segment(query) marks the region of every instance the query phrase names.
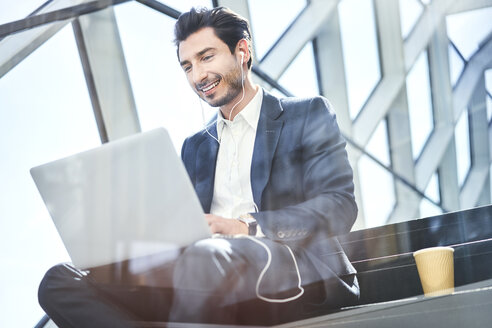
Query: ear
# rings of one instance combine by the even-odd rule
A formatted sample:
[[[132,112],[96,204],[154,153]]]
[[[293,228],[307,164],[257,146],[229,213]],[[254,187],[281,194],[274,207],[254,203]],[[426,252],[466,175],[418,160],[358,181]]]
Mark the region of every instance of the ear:
[[[248,47],[248,41],[247,43],[246,39],[242,39],[240,40],[239,40],[236,47],[236,51],[240,54],[241,58],[241,65],[244,63],[248,62],[250,58],[249,48]]]

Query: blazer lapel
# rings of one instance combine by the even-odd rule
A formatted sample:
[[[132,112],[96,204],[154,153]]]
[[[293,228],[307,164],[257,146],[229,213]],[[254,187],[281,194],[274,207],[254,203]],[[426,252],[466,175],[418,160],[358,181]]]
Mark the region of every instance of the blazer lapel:
[[[263,191],[269,179],[270,175],[273,157],[277,146],[283,124],[283,121],[277,120],[283,110],[279,100],[265,91],[261,108],[260,117],[258,123],[251,167],[251,183],[254,201],[261,211],[261,202]]]
[[[216,140],[205,132],[203,135],[203,139],[197,149],[196,160],[195,167],[196,165],[196,180],[195,189],[205,213],[209,213],[213,196],[215,176],[215,169],[219,146]],[[217,134],[216,125],[214,124],[208,131],[217,139]]]

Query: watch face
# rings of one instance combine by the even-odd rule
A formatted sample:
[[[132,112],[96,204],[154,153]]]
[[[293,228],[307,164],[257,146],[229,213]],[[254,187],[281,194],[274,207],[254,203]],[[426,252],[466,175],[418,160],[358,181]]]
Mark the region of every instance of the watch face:
[[[257,232],[257,224],[256,220],[253,219],[253,222],[249,223],[248,226],[248,234],[252,236],[255,236]]]

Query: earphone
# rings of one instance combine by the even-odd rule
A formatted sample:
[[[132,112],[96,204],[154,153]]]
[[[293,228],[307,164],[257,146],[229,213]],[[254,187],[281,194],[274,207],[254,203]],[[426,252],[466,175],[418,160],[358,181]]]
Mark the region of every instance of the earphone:
[[[284,245],[288,250],[292,258],[298,281],[297,287],[299,291],[297,294],[291,297],[275,299],[276,298],[268,298],[260,293],[260,285],[264,276],[270,267],[272,259],[272,254],[267,244],[266,244],[259,239],[248,235],[240,235],[239,238],[246,238],[259,245],[267,252],[267,261],[264,267],[258,277],[255,288],[255,292],[257,297],[262,300],[271,303],[286,303],[300,298],[304,293],[304,289],[302,286],[302,281],[299,268],[294,254],[290,247],[284,244]],[[245,52],[239,51],[241,58],[240,64],[241,74],[242,97],[231,109],[228,119],[231,121],[232,114],[237,105],[243,100],[245,95],[244,82],[244,72],[243,68]],[[209,126],[216,123],[216,120],[209,125],[205,125],[205,120],[203,108],[201,101],[200,102],[202,109],[202,118],[204,122],[206,133],[216,141],[220,145],[221,141],[211,134],[208,130]],[[258,207],[253,203],[256,212],[258,212]],[[237,145],[235,141],[234,143],[236,147],[237,152]]]

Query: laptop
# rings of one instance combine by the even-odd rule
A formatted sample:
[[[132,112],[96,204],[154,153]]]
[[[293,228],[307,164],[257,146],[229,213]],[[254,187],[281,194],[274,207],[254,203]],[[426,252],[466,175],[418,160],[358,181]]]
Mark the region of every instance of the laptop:
[[[168,133],[163,127],[154,130],[126,137],[103,145],[97,148],[32,168],[30,172],[74,265],[81,269],[91,268],[182,248],[198,240],[211,236],[201,205],[196,195],[183,163],[176,153]]]

